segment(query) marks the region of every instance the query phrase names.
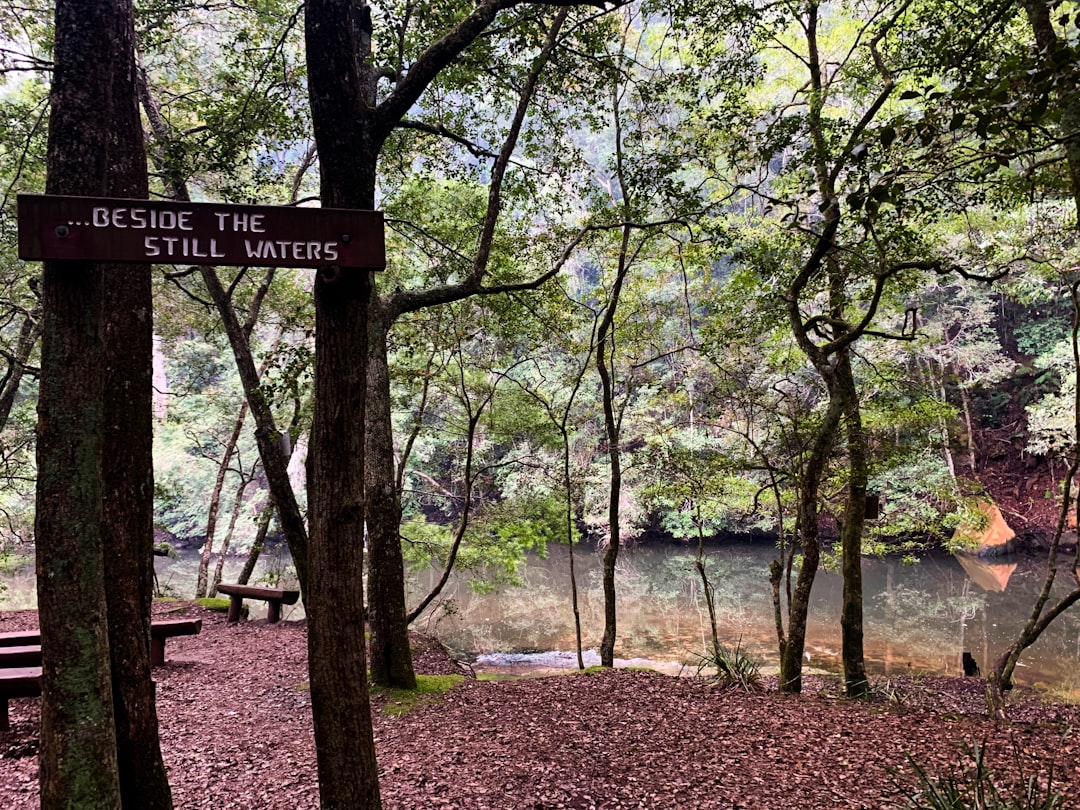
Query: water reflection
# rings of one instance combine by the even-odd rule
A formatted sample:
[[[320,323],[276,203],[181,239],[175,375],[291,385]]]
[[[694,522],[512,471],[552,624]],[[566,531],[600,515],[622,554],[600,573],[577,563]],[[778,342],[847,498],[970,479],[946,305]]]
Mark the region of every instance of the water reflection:
[[[962,674],[961,652],[970,651],[984,673],[1021,628],[1044,578],[1044,566],[1036,559],[980,561],[970,568],[948,555],[934,555],[912,565],[893,559],[864,559],[865,649],[871,674]],[[574,639],[565,548],[552,548],[549,559],[531,559],[523,572],[523,585],[495,594],[479,594],[469,588],[465,577],[457,578],[442,609],[421,620],[459,653],[470,654],[573,650]],[[619,626],[616,655],[626,658],[642,657],[693,664],[709,643],[708,617],[689,547],[635,548],[621,554],[617,577]],[[707,569],[714,584],[722,644],[739,645],[769,666],[778,663],[776,630],[766,567],[774,552],[768,545],[729,545],[711,550]],[[1050,684],[1067,691],[1077,687],[1076,665],[1080,658],[1080,613],[1066,614],[1023,658],[1017,681]],[[839,575],[824,571],[815,580],[807,633],[806,656],[809,667],[840,671],[839,621],[842,583]],[[584,645],[595,649],[604,627],[600,555],[577,552]]]
[[[956,554],[955,557],[969,577],[985,591],[1004,592],[1011,576],[1018,566],[1017,562],[1002,562],[968,554]]]
[[[934,554],[913,565],[894,559],[864,559],[865,650],[871,674],[962,674],[961,652],[970,652],[984,674],[1021,628],[1044,580],[1045,562],[1033,557],[985,560]],[[470,587],[467,572],[453,576],[441,604],[417,622],[418,629],[431,631],[462,656],[572,651],[575,646],[566,547],[551,547],[548,559],[531,556],[521,572],[522,585],[483,595]],[[617,658],[673,662],[692,667],[710,642],[708,617],[691,547],[667,546],[628,549],[621,554],[617,574],[618,604]],[[767,567],[775,551],[766,544],[729,544],[710,549],[706,568],[714,585],[721,643],[741,647],[768,666],[777,664],[777,642]],[[1061,616],[1023,658],[1016,677],[1020,683],[1038,683],[1080,694],[1080,609]],[[823,570],[815,581],[807,631],[806,656],[809,667],[832,671],[840,670],[841,577]],[[581,548],[576,553],[584,644],[595,651],[604,628],[600,554]],[[193,556],[156,560],[159,584],[165,591],[187,599],[193,592],[198,560]],[[0,610],[34,608],[33,566],[4,579]],[[264,557],[256,576],[272,576],[289,566],[285,549]],[[413,574],[411,605],[429,588],[437,573]],[[238,558],[227,562],[224,579],[234,582],[243,561]],[[304,617],[299,604],[284,617],[293,620]],[[255,617],[265,615],[262,603],[250,603]],[[1063,594],[1069,587],[1062,576],[1054,592]]]

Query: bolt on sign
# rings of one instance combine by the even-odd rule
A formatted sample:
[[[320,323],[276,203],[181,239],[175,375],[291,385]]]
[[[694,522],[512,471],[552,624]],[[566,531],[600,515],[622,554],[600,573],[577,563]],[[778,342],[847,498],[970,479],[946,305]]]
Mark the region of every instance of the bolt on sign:
[[[136,200],[25,194],[17,197],[19,257],[25,260],[74,260],[118,262],[277,267],[333,267],[382,270],[386,267],[383,216],[378,211]]]

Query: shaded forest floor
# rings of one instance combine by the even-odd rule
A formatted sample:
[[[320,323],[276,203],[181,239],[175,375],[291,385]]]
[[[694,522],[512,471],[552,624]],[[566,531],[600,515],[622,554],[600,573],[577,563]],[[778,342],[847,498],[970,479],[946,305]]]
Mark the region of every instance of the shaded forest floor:
[[[1045,703],[1033,695],[1018,696],[1010,724],[995,725],[984,717],[981,680],[936,679],[891,681],[869,705],[842,700],[827,682],[809,678],[803,697],[717,689],[700,680],[618,669],[602,673],[495,681],[470,680],[401,717],[389,716],[384,709],[395,697],[380,694],[373,702],[384,806],[388,808],[800,808],[884,808],[900,806],[915,782],[910,757],[934,776],[959,774],[971,763],[962,746],[983,745],[997,782],[1003,786],[1024,776],[1053,777],[1054,786],[1069,797],[1067,806],[1080,807],[1080,708]],[[202,634],[168,641],[165,665],[155,669],[162,743],[177,808],[307,809],[318,807],[303,622],[225,624],[223,616],[183,603],[158,603],[156,614],[202,616]],[[0,734],[0,808],[37,807],[38,699],[11,702],[12,731]],[[460,671],[436,645],[426,644],[417,659],[417,670],[435,675]],[[36,613],[0,613],[0,631],[36,625]]]

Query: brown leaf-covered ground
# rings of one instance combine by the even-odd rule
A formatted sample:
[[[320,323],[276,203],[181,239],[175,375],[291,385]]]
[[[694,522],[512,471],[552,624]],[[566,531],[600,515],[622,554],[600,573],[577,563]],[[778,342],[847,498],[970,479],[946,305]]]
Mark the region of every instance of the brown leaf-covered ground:
[[[996,725],[983,718],[981,682],[938,679],[894,682],[870,705],[840,700],[824,681],[810,679],[803,697],[717,689],[700,680],[618,669],[601,673],[497,681],[471,680],[405,716],[391,717],[382,711],[387,697],[375,698],[375,723],[384,805],[388,808],[774,808],[886,808],[904,805],[903,790],[914,785],[909,756],[935,775],[958,773],[967,764],[962,745],[981,744],[1002,784],[1025,774],[1045,778],[1052,766],[1054,785],[1067,795],[1067,806],[1080,807],[1080,768],[1077,707],[1046,704],[1030,698],[1014,707],[1012,724]],[[318,807],[306,664],[306,635],[303,623],[225,625],[223,617],[184,603],[163,603],[155,611],[203,617],[202,635],[169,640],[166,665],[155,669],[163,749],[177,808],[301,809]],[[11,701],[12,731],[0,734],[0,808],[37,807],[38,699]],[[458,669],[433,643],[417,656],[419,671],[439,674]],[[34,613],[0,614],[0,630],[35,625]]]

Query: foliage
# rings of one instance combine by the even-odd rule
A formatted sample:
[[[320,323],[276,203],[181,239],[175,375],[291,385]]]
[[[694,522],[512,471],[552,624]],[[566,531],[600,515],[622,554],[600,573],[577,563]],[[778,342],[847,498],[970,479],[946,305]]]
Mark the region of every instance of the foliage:
[[[698,677],[708,670],[715,670],[707,676],[715,684],[724,688],[736,687],[747,692],[759,691],[762,687],[759,663],[744,652],[739,644],[733,648],[721,646],[715,652],[700,654],[697,672]]]
[[[986,742],[964,746],[964,752],[971,760],[971,765],[962,773],[933,778],[924,767],[909,757],[909,761],[918,779],[918,788],[908,793],[909,801],[901,806],[914,810],[1053,810],[1064,807],[1064,798],[1053,789],[1051,771],[1044,780],[1035,775],[1025,775],[1021,768],[1019,785],[1004,791],[1000,788],[986,762]]]

